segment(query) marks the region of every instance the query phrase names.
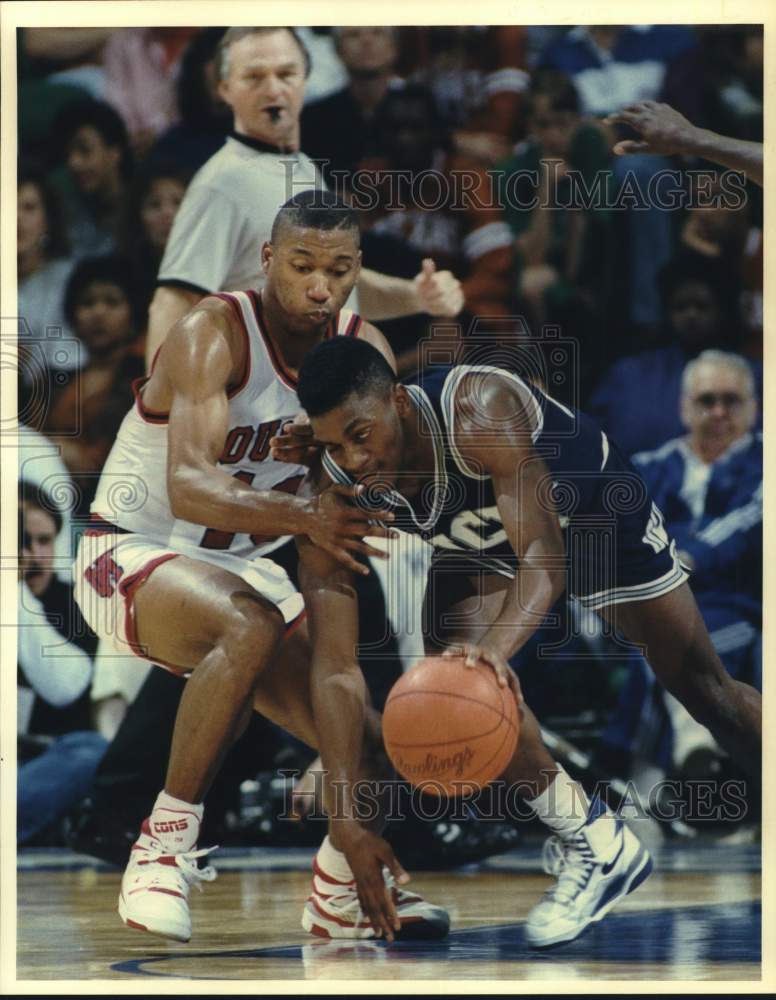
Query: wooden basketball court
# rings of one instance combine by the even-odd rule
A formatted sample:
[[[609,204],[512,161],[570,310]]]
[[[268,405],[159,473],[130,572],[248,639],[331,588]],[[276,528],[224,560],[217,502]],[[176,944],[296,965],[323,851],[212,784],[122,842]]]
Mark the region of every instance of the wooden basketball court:
[[[586,980],[757,981],[761,977],[760,846],[689,843],[664,845],[655,851],[655,872],[641,887],[575,942],[542,952],[531,950],[522,939],[521,921],[551,880],[540,869],[540,847],[525,847],[479,866],[448,873],[416,873],[411,887],[449,908],[453,929],[447,941],[431,943],[328,942],[307,936],[300,928],[301,909],[309,887],[311,851],[263,849],[220,851],[211,859],[219,871],[218,880],[191,894],[194,934],[187,946],[124,928],[115,910],[121,872],[68,851],[22,850],[18,859],[17,980],[110,980],[135,984],[148,994],[162,989],[161,980],[257,982],[312,980],[418,980],[497,981]]]

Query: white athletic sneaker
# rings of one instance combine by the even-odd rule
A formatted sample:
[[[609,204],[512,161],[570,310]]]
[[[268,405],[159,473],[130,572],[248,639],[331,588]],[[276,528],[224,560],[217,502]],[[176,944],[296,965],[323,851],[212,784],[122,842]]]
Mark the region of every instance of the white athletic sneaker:
[[[621,898],[633,891],[647,878],[652,868],[652,858],[634,834],[614,815],[606,812],[600,800],[594,799],[584,826],[567,840],[554,835],[545,843],[543,858],[545,872],[557,876],[557,882],[543,896],[529,913],[524,928],[526,942],[535,947],[545,947],[573,940],[591,924],[602,919]]]
[[[216,847],[176,854],[166,853],[160,841],[151,836],[147,819],[142,824],[140,835],[132,849],[129,863],[124,873],[118,905],[119,915],[127,926],[187,943],[191,936],[191,922],[188,903],[189,886],[195,883],[201,892],[200,881],[213,881],[217,876],[213,867],[199,868],[196,860],[210,853]]]
[[[354,881],[340,882],[325,874],[313,859],[313,891],[306,901],[302,916],[302,928],[310,933],[325,938],[375,939],[375,932],[360,906]],[[426,901],[422,897],[399,888],[386,867],[384,873],[386,885],[392,892],[402,928],[394,934],[397,940],[428,940],[444,938],[448,934],[450,922],[447,911]]]

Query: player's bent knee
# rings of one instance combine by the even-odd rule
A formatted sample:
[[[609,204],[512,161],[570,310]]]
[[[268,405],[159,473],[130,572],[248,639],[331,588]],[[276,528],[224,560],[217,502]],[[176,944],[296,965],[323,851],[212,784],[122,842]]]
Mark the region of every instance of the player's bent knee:
[[[252,602],[242,602],[234,607],[224,622],[218,641],[230,665],[239,670],[249,672],[258,677],[284,637],[285,625],[280,612],[266,605]]]

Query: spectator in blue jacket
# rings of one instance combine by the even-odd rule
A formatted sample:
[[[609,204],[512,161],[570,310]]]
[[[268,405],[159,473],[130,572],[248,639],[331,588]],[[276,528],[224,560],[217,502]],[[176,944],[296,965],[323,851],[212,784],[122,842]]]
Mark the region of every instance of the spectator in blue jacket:
[[[709,349],[687,364],[682,378],[681,417],[689,432],[656,450],[635,455],[633,460],[665,517],[667,529],[676,540],[681,559],[691,571],[690,583],[714,645],[730,675],[761,688],[762,538],[762,434],[755,430],[757,403],[751,368],[740,355]],[[677,702],[655,685],[648,671],[637,668],[631,673],[604,741],[634,750],[637,757],[649,756],[663,769],[681,765],[692,750],[713,746],[709,733],[692,720]]]

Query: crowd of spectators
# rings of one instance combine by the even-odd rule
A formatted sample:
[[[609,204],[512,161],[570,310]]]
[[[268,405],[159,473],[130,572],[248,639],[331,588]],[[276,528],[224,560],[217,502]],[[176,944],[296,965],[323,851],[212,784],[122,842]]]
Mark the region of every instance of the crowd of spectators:
[[[311,60],[301,124],[301,149],[316,162],[326,183],[352,202],[361,216],[365,266],[410,279],[427,256],[462,279],[464,298],[458,342],[463,355],[475,319],[479,347],[491,321],[495,354],[501,330],[535,342],[542,357],[553,352],[557,333],[576,345],[561,395],[587,409],[628,454],[653,452],[641,462],[668,520],[698,572],[698,585],[726,642],[746,624],[747,672],[757,679],[760,629],[756,595],[728,621],[717,585],[726,569],[709,555],[703,540],[723,532],[713,525],[746,506],[747,548],[732,555],[737,573],[757,573],[762,381],[762,204],[759,190],[697,158],[612,153],[629,130],[606,122],[606,116],[637,100],[665,100],[699,126],[744,140],[762,140],[763,36],[757,25],[641,27],[355,27],[298,29]],[[69,488],[50,492],[26,482],[20,495],[21,605],[26,621],[49,622],[65,602],[66,557],[53,558],[54,545],[68,553],[123,415],[132,404],[132,382],[143,373],[149,310],[173,221],[193,175],[221,148],[232,127],[232,112],[220,98],[216,47],[226,28],[21,29],[18,36],[19,166],[18,170],[19,410],[26,450],[21,473],[56,444]],[[48,789],[51,753],[74,756],[73,789],[82,790],[106,745],[83,710],[92,681],[100,701],[114,690],[82,667],[100,660],[95,643],[79,626],[71,655],[72,681],[51,697],[29,643],[20,645],[20,670],[45,711],[27,717],[43,720],[20,775],[20,794],[30,791],[35,772]],[[435,325],[433,317],[419,315],[379,324],[395,347],[401,375],[413,375],[423,360],[417,346]],[[722,450],[706,456],[693,445],[715,406],[732,418],[736,431]],[[736,390],[705,389],[710,405],[693,399],[693,386],[706,371],[739,379]],[[36,553],[53,559],[59,572],[38,589]],[[64,702],[78,707],[73,741],[62,745]],[[20,824],[20,838],[34,837],[53,817],[49,810],[43,820]],[[133,695],[123,693],[118,716],[102,728],[110,737]],[[633,717],[638,699],[632,681],[624,694]],[[752,496],[734,495],[730,468]],[[721,499],[715,484],[726,475],[732,487]],[[660,762],[671,756],[661,743]]]

